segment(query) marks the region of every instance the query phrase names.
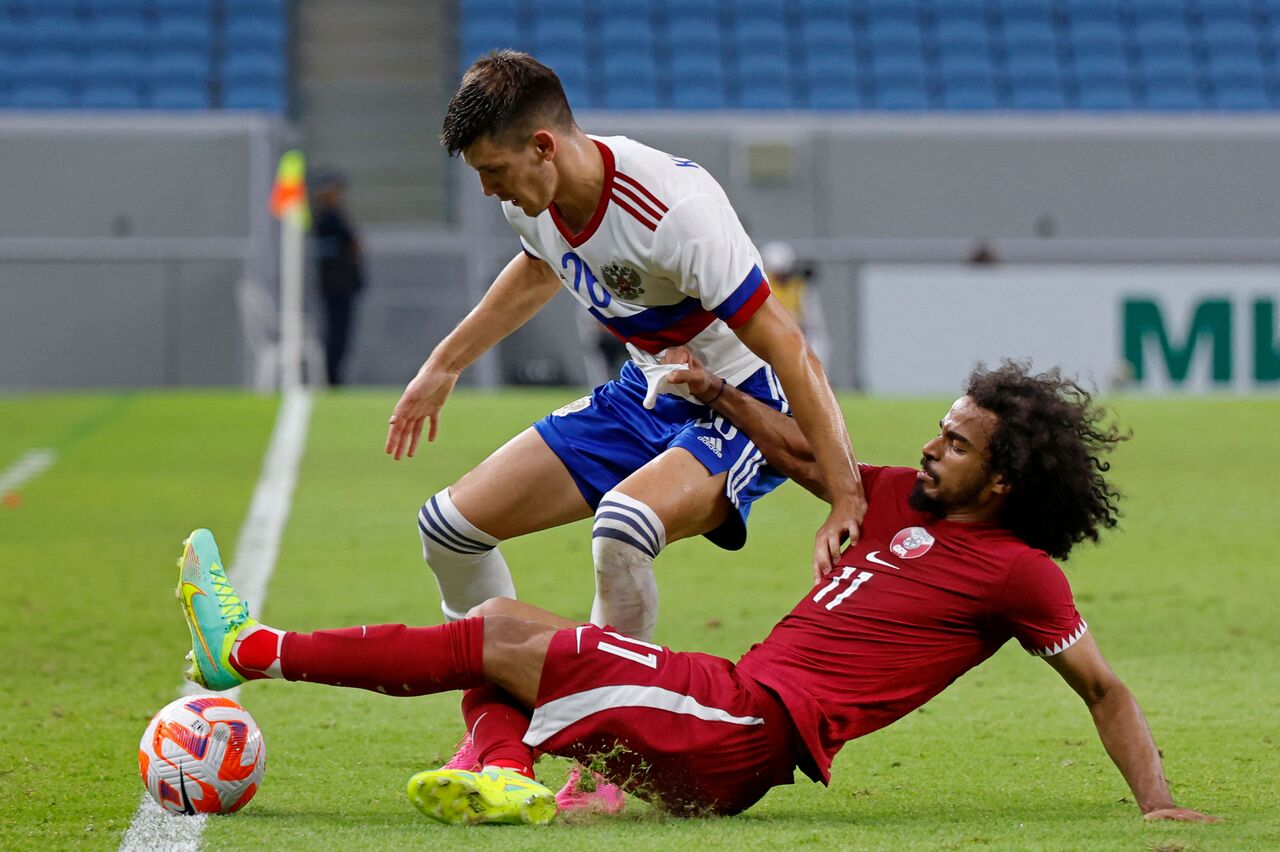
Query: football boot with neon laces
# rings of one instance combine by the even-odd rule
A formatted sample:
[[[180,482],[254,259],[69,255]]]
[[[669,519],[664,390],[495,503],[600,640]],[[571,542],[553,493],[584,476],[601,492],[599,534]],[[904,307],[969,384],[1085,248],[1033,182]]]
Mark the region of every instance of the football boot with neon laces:
[[[455,769],[440,769],[421,772],[410,778],[407,787],[407,795],[416,808],[430,818],[450,825],[517,824],[547,825],[555,818],[557,807],[553,793],[546,787],[513,770],[490,768],[479,772]]]
[[[179,561],[180,581],[176,592],[192,637],[192,650],[186,657],[193,663],[186,675],[188,679],[210,690],[227,690],[247,680],[232,667],[229,657],[236,639],[243,631],[257,624],[249,615],[248,607],[236,594],[228,579],[213,534],[208,529],[196,529],[184,542],[184,552]]]

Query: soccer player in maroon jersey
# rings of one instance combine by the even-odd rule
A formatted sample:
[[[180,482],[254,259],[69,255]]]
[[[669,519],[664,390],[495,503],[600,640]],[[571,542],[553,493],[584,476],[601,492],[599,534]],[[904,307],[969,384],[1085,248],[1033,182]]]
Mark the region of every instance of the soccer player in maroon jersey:
[[[1105,747],[1147,819],[1216,820],[1174,804],[1158,751],[1135,698],[1106,663],[1075,606],[1066,578],[1054,561],[1116,522],[1116,493],[1106,481],[1105,454],[1124,438],[1083,390],[1054,371],[1037,375],[1008,362],[995,370],[977,369],[922,451],[920,469],[862,467],[869,507],[859,538],[777,626],[737,662],[697,653],[679,653],[602,628],[570,621],[514,600],[494,598],[460,621],[426,628],[385,625],[301,634],[275,630],[252,620],[226,580],[210,534],[197,530],[184,558],[183,587],[220,604],[199,620],[186,610],[196,646],[193,679],[220,688],[258,677],[280,677],[411,696],[463,688],[462,712],[482,757],[483,770],[433,769],[410,778],[408,796],[425,814],[444,822],[547,822],[556,815],[553,793],[532,779],[535,750],[569,757],[602,770],[602,775],[678,814],[734,814],[752,805],[773,786],[791,783],[795,767],[826,784],[832,758],[846,742],[886,726],[920,706],[1012,638],[1051,665],[1083,698]],[[827,499],[809,444],[794,422],[710,374],[687,352],[672,352],[690,366],[672,376],[750,435],[772,465]]]

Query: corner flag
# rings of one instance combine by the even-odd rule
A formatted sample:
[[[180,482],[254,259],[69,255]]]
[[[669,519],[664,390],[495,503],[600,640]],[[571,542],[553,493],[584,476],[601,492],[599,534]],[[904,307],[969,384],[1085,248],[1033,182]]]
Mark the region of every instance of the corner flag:
[[[310,228],[310,213],[306,195],[305,172],[305,155],[296,148],[283,153],[279,162],[276,178],[272,188],[269,205],[272,215],[280,219],[284,218],[292,211],[297,209],[300,214],[300,223],[303,230]]]

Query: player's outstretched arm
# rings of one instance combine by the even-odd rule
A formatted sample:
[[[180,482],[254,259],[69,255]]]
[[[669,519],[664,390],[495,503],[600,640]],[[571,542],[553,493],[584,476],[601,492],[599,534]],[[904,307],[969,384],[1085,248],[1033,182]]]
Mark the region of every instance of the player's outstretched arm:
[[[685,369],[673,372],[667,380],[675,384],[686,384],[693,396],[722,415],[748,436],[764,456],[767,463],[781,473],[824,500],[830,500],[811,447],[795,420],[768,406],[728,384],[724,379],[709,372],[690,350],[684,347],[676,347],[665,351],[663,362],[689,365]]]
[[[820,363],[793,320],[775,297],[770,296],[749,320],[735,331],[744,344],[773,367],[791,403],[796,420],[813,449],[832,505],[831,512],[815,537],[814,564],[815,581],[829,572],[839,556],[844,538],[852,544],[858,540],[861,522],[866,512],[866,501],[843,417]]]
[[[560,285],[559,279],[548,265],[521,252],[499,274],[480,302],[434,350],[404,391],[390,416],[386,452],[396,459],[415,454],[425,424],[429,423],[428,441],[434,441],[437,433],[439,413],[462,371],[499,341],[526,323],[556,294]]]
[[[1106,663],[1091,635],[1087,632],[1073,646],[1059,654],[1046,658],[1049,663],[1084,700],[1089,709],[1103,745],[1127,782],[1144,817],[1149,820],[1169,819],[1190,821],[1217,822],[1218,818],[1178,806],[1173,801],[1164,774],[1160,755],[1141,710],[1132,694]]]

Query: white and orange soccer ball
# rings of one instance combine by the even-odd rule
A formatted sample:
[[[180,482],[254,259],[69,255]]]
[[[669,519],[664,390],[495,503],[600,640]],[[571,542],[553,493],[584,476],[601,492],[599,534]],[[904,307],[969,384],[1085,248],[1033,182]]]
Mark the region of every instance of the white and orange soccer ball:
[[[210,695],[196,695],[178,699],[165,706],[152,718],[139,744],[139,769],[146,788],[163,809],[174,814],[229,813],[239,810],[256,794],[265,773],[266,749],[260,730],[252,717],[243,707],[227,698]]]

